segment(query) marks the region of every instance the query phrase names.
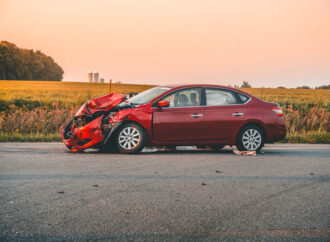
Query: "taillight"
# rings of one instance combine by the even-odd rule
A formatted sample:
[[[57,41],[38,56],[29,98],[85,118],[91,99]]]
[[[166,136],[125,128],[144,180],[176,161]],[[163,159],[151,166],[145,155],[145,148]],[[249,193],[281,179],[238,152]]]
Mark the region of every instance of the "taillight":
[[[282,117],[283,115],[282,109],[278,107],[277,107],[270,109],[278,115],[276,116]]]

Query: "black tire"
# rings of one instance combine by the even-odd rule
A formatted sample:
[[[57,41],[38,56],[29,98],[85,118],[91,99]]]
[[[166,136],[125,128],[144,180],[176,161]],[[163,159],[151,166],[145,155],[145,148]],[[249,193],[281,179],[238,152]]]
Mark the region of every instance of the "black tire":
[[[128,123],[130,124],[125,124],[118,128],[115,135],[114,136],[114,145],[117,151],[122,154],[135,154],[141,152],[144,147],[146,143],[147,138],[146,134],[144,130],[141,126],[138,125],[133,123]]]
[[[260,152],[260,151],[264,145],[265,139],[265,135],[262,129],[256,125],[251,124],[246,126],[241,129],[238,135],[236,142],[236,146],[238,150],[243,151],[253,151]]]
[[[218,151],[222,150],[225,146],[226,145],[220,144],[211,144],[213,145],[208,145],[208,147],[215,151]]]

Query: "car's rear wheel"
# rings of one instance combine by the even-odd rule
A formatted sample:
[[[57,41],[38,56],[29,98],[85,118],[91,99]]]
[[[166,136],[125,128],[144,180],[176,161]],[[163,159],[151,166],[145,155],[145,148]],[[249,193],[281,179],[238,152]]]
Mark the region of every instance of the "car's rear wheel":
[[[119,129],[116,136],[115,146],[119,153],[125,154],[129,154],[138,153],[144,148],[146,141],[146,135],[144,130],[139,125],[130,123],[131,124],[126,124],[119,128]]]
[[[241,151],[255,151],[259,152],[262,148],[264,144],[265,138],[264,132],[258,126],[254,125],[247,125],[240,131],[238,136],[237,138],[236,147]]]

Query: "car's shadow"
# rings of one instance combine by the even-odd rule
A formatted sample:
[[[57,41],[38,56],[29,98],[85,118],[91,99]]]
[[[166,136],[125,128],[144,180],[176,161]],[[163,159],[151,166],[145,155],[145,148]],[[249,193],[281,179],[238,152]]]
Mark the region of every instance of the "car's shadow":
[[[152,148],[149,147],[145,148],[139,153],[137,154],[175,154],[194,153],[233,153],[233,148],[229,147],[227,149],[227,147],[219,151],[214,150],[210,149],[205,149],[189,148],[181,147],[177,149],[155,148]],[[77,152],[80,153],[95,153],[113,154],[117,154],[119,153],[114,153],[102,150],[103,149],[95,149],[91,148],[93,149],[87,149],[83,151]]]
[[[180,148],[173,150],[174,149],[156,148],[147,148],[143,149],[141,153],[137,154],[138,155],[173,155],[192,154],[196,154],[194,155],[203,154],[225,154],[238,155],[234,153],[234,149],[230,147],[227,148],[227,147],[223,149],[218,151],[210,149],[204,149],[190,148],[180,147]],[[86,150],[82,153],[93,154],[98,154],[96,153],[103,154],[119,154],[117,153],[110,153],[105,151],[99,150],[89,149],[91,150]]]
[[[141,154],[183,154],[234,154],[232,148],[224,149],[218,151],[209,149],[179,149],[175,150],[161,149],[153,149],[147,148],[142,151]]]
[[[236,148],[227,146],[224,149],[217,151],[210,149],[200,149],[188,147],[180,147],[175,150],[171,149],[171,150],[163,148],[146,148],[140,153],[135,155],[182,155],[186,154],[203,155],[207,154],[210,155],[221,155],[244,156],[253,156],[251,155],[241,155],[237,152]],[[329,151],[325,149],[312,149],[290,148],[291,149],[285,148],[277,148],[275,149],[271,147],[266,147],[261,150],[261,152],[256,154],[256,156],[276,156],[299,157],[329,157]],[[105,151],[93,149],[89,149],[78,153],[91,154],[100,154],[119,155],[123,154],[105,152]]]

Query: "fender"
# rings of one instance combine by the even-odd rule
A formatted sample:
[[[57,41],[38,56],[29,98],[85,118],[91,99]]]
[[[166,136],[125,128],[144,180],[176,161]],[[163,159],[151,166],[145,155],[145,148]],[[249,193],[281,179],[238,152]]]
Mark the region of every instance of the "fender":
[[[115,123],[112,128],[108,135],[107,136],[104,141],[104,144],[108,144],[107,143],[110,138],[112,138],[113,135],[116,130],[123,124],[124,124],[125,121],[120,121],[122,122]]]

